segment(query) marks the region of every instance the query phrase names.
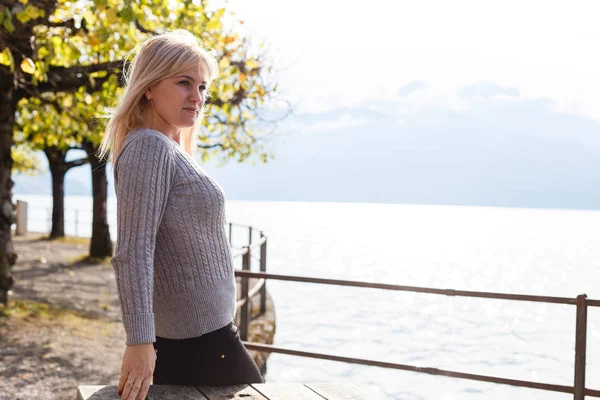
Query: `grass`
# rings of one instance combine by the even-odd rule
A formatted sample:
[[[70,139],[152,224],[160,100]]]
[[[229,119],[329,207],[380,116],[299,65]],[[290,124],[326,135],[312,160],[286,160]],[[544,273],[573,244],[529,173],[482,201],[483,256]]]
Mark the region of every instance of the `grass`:
[[[50,242],[58,243],[75,244],[89,246],[90,244],[90,238],[82,237],[71,236],[67,236],[56,238],[51,238],[47,236],[41,238],[41,240],[52,241]]]
[[[106,257],[102,258],[96,257],[90,257],[84,254],[79,256],[73,257],[67,259],[69,266],[75,266],[81,264],[101,264],[111,266],[110,261],[111,257]]]
[[[86,313],[50,304],[29,300],[11,300],[7,307],[0,305],[0,327],[6,324],[27,329],[27,325],[31,328],[54,327],[69,331],[71,334],[82,337],[93,338],[99,335],[107,336],[114,332],[115,327],[115,323],[111,322],[89,315]]]
[[[10,300],[7,307],[0,305],[0,317],[4,318],[33,319],[49,319],[47,320],[72,317],[92,319],[84,313],[74,310],[50,304],[29,300]]]
[[[29,232],[28,235],[32,235],[33,240],[45,241],[53,243],[70,244],[85,246],[89,249],[91,238],[75,236],[66,236],[58,238],[50,238],[47,233],[35,232]],[[110,265],[111,256],[101,257],[90,257],[86,255],[82,255],[69,258],[67,260],[71,267],[80,264],[99,264]],[[113,240],[113,248],[117,245]],[[15,234],[14,229],[11,233]]]

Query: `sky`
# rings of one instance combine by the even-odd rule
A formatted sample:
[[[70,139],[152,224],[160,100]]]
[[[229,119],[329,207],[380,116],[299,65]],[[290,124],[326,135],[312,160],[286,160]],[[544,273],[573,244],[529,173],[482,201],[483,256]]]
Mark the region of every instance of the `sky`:
[[[457,96],[457,89],[478,82],[491,82],[504,87],[516,88],[524,99],[548,98],[554,101],[559,109],[600,120],[600,81],[597,77],[600,70],[600,52],[596,51],[600,30],[597,18],[600,13],[600,1],[509,0],[495,1],[468,0],[436,1],[431,0],[409,1],[374,0],[365,1],[309,0],[298,2],[270,0],[230,0],[225,2],[243,22],[241,31],[251,36],[256,44],[264,42],[281,70],[280,83],[283,90],[295,103],[299,112],[316,112],[342,106],[356,106],[367,100],[395,101],[402,96],[401,88],[416,82],[423,82],[411,95],[410,108],[427,105],[461,109],[470,106]]]
[[[213,6],[225,5],[235,15],[228,15],[229,27],[250,38],[255,52],[265,51],[276,67],[271,79],[279,84],[278,97],[291,103],[294,113],[279,124],[266,147],[277,156],[267,166],[231,163],[222,169],[211,163],[202,166],[225,190],[230,200],[332,201],[600,209],[600,54],[597,50],[600,37],[600,1],[510,1],[429,0],[411,1],[373,0],[366,1],[308,0],[300,2],[265,0],[212,0]],[[71,170],[66,177],[81,187],[89,187],[89,166]],[[38,181],[29,186],[42,187]]]

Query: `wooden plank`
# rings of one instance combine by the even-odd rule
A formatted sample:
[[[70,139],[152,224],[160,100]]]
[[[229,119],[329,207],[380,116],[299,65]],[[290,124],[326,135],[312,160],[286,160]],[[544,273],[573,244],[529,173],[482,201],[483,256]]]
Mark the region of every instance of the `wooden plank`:
[[[79,386],[77,389],[77,400],[86,400],[90,399],[93,394],[98,393],[98,399],[106,398],[108,399],[112,398],[108,396],[110,396],[111,389],[103,389],[109,386],[99,385],[90,385],[88,386]],[[116,388],[115,393],[116,395]],[[107,397],[100,397],[105,396]]]
[[[295,383],[290,384],[284,383],[267,383],[263,384],[252,384],[251,386],[264,396],[270,400],[323,400],[323,397],[317,394],[303,384]]]
[[[317,383],[313,384],[304,384],[309,388],[328,400],[376,400],[376,398],[350,384],[338,384]]]
[[[156,400],[160,399],[169,400],[207,400],[194,386],[172,385],[151,385],[146,400]],[[116,385],[106,386],[79,386],[77,392],[77,400],[122,400],[118,394]]]
[[[215,386],[196,386],[196,389],[200,391],[208,400],[228,400],[232,399],[253,400],[265,400],[266,398],[250,386],[245,384],[243,385]]]

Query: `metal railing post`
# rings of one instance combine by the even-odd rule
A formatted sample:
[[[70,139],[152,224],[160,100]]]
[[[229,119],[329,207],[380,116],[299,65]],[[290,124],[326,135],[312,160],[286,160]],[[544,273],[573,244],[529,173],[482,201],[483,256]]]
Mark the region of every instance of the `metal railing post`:
[[[242,277],[242,299],[245,299],[245,301],[241,308],[240,335],[241,340],[247,340],[248,336],[249,324],[250,317],[249,306],[249,301],[248,297],[249,291],[249,277]],[[250,271],[250,259],[251,255],[250,248],[246,247],[247,251],[243,256],[242,269],[246,271]]]
[[[576,330],[575,353],[575,368],[574,385],[575,389],[574,396],[574,400],[584,400],[585,396],[585,382],[586,360],[586,347],[587,325],[587,307],[586,300],[587,296],[585,294],[577,296],[576,301],[577,312],[576,313]]]
[[[28,230],[28,203],[17,199],[16,216],[16,232],[15,230],[16,235],[25,235]]]
[[[261,246],[260,253],[260,272],[266,272],[266,268],[267,246],[267,240],[266,237],[264,242]],[[266,311],[266,280],[260,291],[260,315],[263,315]],[[260,231],[261,239],[264,237],[264,233]]]
[[[575,400],[585,400],[586,396],[600,398],[600,390],[588,389],[585,386],[587,341],[587,307],[600,307],[600,300],[590,299],[583,293],[575,298],[484,292],[399,285],[370,282],[366,282],[274,274],[266,272],[267,239],[262,230],[258,230],[260,234],[260,243],[252,244],[253,228],[249,226],[248,246],[234,256],[242,256],[242,270],[235,270],[235,276],[241,278],[241,299],[237,303],[236,321],[239,320],[240,336],[246,348],[269,353],[277,353],[382,367],[485,382],[557,392],[573,395]],[[440,369],[370,360],[351,358],[319,353],[311,353],[248,342],[249,325],[252,318],[252,302],[248,295],[261,293],[260,313],[264,313],[266,308],[266,282],[269,279],[284,281],[379,289],[460,297],[466,297],[572,305],[576,305],[576,328],[574,378],[574,385],[569,386],[495,377]],[[251,247],[260,247],[260,272],[251,272]],[[250,290],[250,278],[258,280],[262,284]]]
[[[232,223],[229,223],[229,243],[231,247],[232,244]]]
[[[78,234],[78,209],[75,209],[75,235],[76,237],[80,236]]]

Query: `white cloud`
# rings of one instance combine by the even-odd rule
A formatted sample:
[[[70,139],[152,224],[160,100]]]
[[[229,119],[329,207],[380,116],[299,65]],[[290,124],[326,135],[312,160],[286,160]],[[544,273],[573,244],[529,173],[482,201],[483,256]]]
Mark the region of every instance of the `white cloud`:
[[[337,118],[329,119],[317,120],[313,117],[307,120],[298,119],[289,125],[289,130],[297,131],[306,136],[325,133],[345,129],[354,128],[367,125],[369,122],[367,118],[354,116],[348,113],[344,113]]]
[[[507,99],[520,97],[520,91],[514,87],[505,88],[490,82],[479,82],[459,89],[458,93],[458,97],[468,101],[480,99],[501,98]]]
[[[503,87],[518,87],[523,99],[548,98],[556,101],[560,109],[600,119],[600,80],[596,78],[600,67],[600,53],[595,51],[600,30],[597,18],[600,13],[600,2],[593,0],[553,1],[545,0],[499,0],[495,1],[463,0],[439,0],[405,1],[371,0],[366,4],[361,1],[307,0],[300,2],[268,0],[231,0],[230,6],[245,22],[243,29],[257,40],[270,44],[277,65],[286,66],[279,74],[280,85],[303,112],[349,107],[367,100],[389,100],[398,96],[398,88],[419,80],[427,82],[429,90],[425,92],[437,102],[442,98],[448,99],[448,107],[456,107],[456,97],[447,95],[475,82],[494,82]],[[432,102],[424,96],[414,99],[410,101]]]
[[[413,81],[404,86],[403,86],[398,90],[398,94],[401,96],[408,96],[415,92],[420,90],[426,88],[427,86],[425,82],[421,80],[417,80],[419,81]]]

